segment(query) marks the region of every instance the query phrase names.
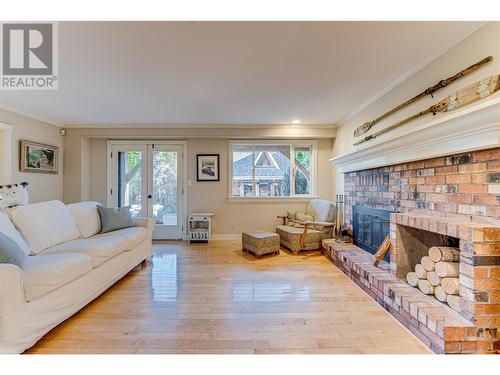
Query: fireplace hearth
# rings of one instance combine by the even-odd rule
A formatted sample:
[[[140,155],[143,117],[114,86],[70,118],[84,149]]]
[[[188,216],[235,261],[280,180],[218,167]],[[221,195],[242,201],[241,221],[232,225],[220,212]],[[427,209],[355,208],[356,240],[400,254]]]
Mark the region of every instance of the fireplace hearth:
[[[346,220],[353,233],[353,244],[339,244],[332,241],[323,241],[324,254],[425,344],[438,353],[500,353],[500,148],[488,149],[349,172],[344,175],[344,192],[346,196]],[[432,246],[451,247],[460,252],[452,268],[459,270],[442,277],[437,269],[434,273],[442,279],[447,277],[446,286],[439,284],[433,274],[429,284],[436,288],[442,287],[437,294],[422,281],[422,289],[408,285],[406,277],[418,264],[427,271],[429,251]],[[392,246],[389,262],[382,262],[378,267],[374,266],[374,253],[389,232]],[[446,304],[440,290],[445,288]]]

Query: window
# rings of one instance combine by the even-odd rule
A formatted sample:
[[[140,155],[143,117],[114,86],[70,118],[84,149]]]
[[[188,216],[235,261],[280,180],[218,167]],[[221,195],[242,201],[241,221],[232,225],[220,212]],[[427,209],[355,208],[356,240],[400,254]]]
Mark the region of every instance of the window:
[[[316,154],[316,141],[296,141],[286,142],[264,141],[231,141],[230,146],[231,156],[231,197],[246,197],[253,198],[309,196],[314,195],[315,181],[314,183]]]

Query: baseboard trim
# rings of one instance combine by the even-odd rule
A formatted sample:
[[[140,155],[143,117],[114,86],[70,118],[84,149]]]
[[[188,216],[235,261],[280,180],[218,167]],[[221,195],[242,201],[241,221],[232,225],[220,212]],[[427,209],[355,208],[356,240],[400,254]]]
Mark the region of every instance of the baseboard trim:
[[[212,237],[213,240],[227,240],[232,241],[237,240],[241,240],[241,234],[213,234]]]

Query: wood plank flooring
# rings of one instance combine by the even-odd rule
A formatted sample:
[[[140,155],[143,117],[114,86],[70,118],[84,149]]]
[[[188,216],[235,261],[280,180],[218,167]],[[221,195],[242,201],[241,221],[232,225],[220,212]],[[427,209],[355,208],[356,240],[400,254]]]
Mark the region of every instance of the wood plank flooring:
[[[151,264],[134,270],[92,303],[68,320],[51,331],[27,353],[37,353],[222,353],[261,354],[268,353],[429,353],[428,349],[360,289],[328,260],[317,251],[295,256],[283,251],[277,256],[266,256],[259,259],[241,251],[241,243],[237,241],[215,241],[209,245],[190,245],[180,242],[171,242],[154,245],[154,256]]]

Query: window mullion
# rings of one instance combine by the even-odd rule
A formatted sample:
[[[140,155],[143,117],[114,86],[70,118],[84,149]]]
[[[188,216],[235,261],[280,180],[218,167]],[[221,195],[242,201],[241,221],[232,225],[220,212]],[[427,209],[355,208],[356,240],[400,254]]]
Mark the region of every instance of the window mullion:
[[[255,144],[252,144],[252,194],[255,198],[257,196],[256,194],[256,190],[255,171]]]
[[[290,160],[290,196],[295,196],[295,146],[291,143],[290,148],[291,155]]]

